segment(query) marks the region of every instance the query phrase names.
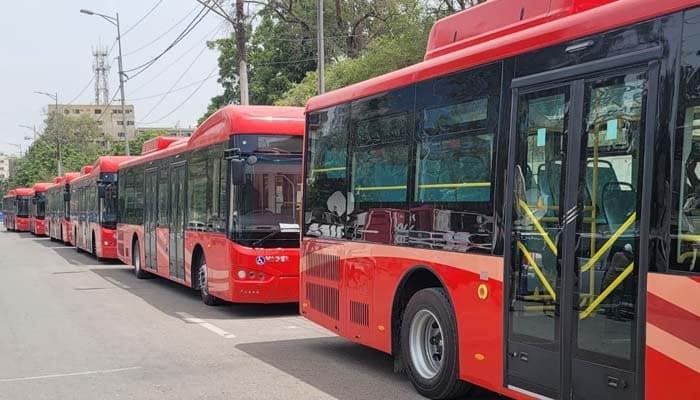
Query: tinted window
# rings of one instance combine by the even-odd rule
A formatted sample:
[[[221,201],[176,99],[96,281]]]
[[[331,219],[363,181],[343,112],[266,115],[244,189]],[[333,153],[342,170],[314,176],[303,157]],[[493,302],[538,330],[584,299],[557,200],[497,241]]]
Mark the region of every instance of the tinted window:
[[[349,110],[349,106],[341,105],[310,114],[307,123],[307,151],[305,155],[306,168],[306,183],[305,190],[304,231],[307,235],[320,237],[333,238],[343,237],[347,211],[347,165]]]
[[[409,190],[408,179],[411,154],[411,136],[413,129],[414,86],[354,102],[351,106],[352,114],[351,123],[353,134],[352,143],[350,147],[351,183],[351,193],[348,204],[348,212],[347,235],[356,240],[390,244],[400,244],[400,231],[405,230],[408,224],[408,215],[407,198]]]
[[[676,147],[674,151],[674,164],[672,216],[670,268],[679,271],[700,273],[700,39],[700,8],[685,13],[684,20],[680,76],[680,90],[676,136]]]
[[[493,227],[492,221],[493,168],[500,96],[501,78],[501,63],[492,65],[420,83],[416,90],[415,176],[411,212],[412,228],[399,240],[416,247],[439,248],[463,252],[480,249],[491,250]]]
[[[167,165],[161,167],[159,171],[158,192],[158,220],[161,226],[165,227],[169,225],[169,186],[169,168]]]
[[[207,196],[208,192],[207,183],[207,152],[202,150],[193,153],[188,170],[189,175],[188,182],[188,199],[187,203],[189,207],[189,215],[188,229],[202,230],[206,228],[207,214]]]

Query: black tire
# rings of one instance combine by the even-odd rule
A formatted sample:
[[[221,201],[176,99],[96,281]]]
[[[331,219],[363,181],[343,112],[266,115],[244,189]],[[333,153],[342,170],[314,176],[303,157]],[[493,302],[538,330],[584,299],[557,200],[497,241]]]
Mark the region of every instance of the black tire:
[[[96,246],[95,235],[93,231],[92,235],[91,248],[91,253],[94,257],[98,259],[98,261],[101,259],[98,257],[97,256]]]
[[[454,312],[445,291],[441,288],[428,288],[419,291],[412,296],[405,309],[401,326],[401,350],[403,359],[406,364],[409,378],[417,391],[422,395],[431,399],[454,399],[465,395],[471,389],[471,385],[459,379],[458,340]],[[417,350],[426,348],[422,345],[421,338],[425,340],[427,330],[434,334],[430,339],[431,346],[430,352]]]
[[[216,306],[221,304],[221,300],[218,298],[210,294],[208,290],[208,274],[205,256],[201,252],[197,259],[196,265],[197,267],[197,276],[199,280],[198,284],[202,301],[205,304],[209,306]]]
[[[74,240],[76,250],[78,253],[82,253],[83,252],[81,248],[79,247],[78,242],[77,233],[77,229],[74,229],[73,238],[73,242]]]
[[[132,264],[134,267],[134,272],[135,276],[139,279],[144,279],[148,278],[150,274],[142,269],[141,266],[140,248],[138,240],[134,240],[132,246]]]

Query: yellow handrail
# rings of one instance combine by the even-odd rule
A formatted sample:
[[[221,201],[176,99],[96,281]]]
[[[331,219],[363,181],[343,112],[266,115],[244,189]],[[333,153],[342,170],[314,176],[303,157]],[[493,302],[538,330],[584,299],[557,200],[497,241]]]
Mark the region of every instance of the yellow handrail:
[[[346,169],[346,167],[328,167],[330,168],[312,169],[311,171],[312,175],[314,173],[322,173],[336,171],[345,171]]]
[[[449,183],[427,184],[419,184],[418,187],[424,189],[447,188],[459,188],[482,187],[490,187],[492,183],[488,182],[463,182],[459,183]]]
[[[401,186],[402,185],[398,185],[396,186],[384,186],[362,187],[355,187],[354,190],[359,191],[371,191],[390,190],[402,190],[407,188],[405,185]]]
[[[518,200],[519,205],[524,211],[527,216],[533,224],[537,230],[543,238],[545,242],[550,249],[554,255],[557,255],[557,249],[553,242],[547,233],[543,228],[535,216],[532,212],[527,204],[522,200]]]
[[[524,245],[518,240],[517,245],[518,247],[534,270],[538,278],[552,298],[554,300],[556,300],[556,294],[552,287],[537,264],[532,256]]]
[[[632,262],[624,269],[620,275],[613,280],[610,285],[603,290],[587,308],[579,313],[579,319],[584,319],[590,315],[612,292],[614,290],[631,274],[634,268],[634,262]]]
[[[628,218],[613,234],[589,260],[580,268],[580,272],[585,272],[591,268],[598,261],[602,255],[606,253],[609,249],[626,230],[635,222],[636,218],[636,212],[634,212]]]

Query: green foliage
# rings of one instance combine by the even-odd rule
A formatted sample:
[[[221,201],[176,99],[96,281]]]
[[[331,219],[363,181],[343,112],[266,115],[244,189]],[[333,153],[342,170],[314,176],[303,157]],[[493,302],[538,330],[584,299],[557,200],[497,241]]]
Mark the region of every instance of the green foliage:
[[[167,132],[161,129],[143,129],[135,137],[129,140],[130,156],[141,155],[142,147],[144,142],[158,136],[162,136],[167,135]],[[126,155],[125,146],[125,142],[122,138],[121,140],[111,139],[109,155]]]
[[[63,172],[76,171],[85,165],[92,164],[97,157],[104,153],[104,138],[95,121],[88,116],[72,117],[67,117],[59,113],[52,113],[46,120],[46,127],[43,134],[31,145],[25,154],[18,162],[16,173],[10,181],[10,187],[19,187],[30,186],[37,182],[51,181],[58,173],[58,147],[61,146]]]
[[[326,89],[331,90],[369,79],[416,63],[422,60],[427,42],[427,37],[430,27],[427,21],[417,22],[413,24],[407,25],[401,34],[393,36],[385,36],[374,40],[360,57],[352,59],[346,59],[335,63],[328,66],[325,71]],[[309,98],[317,94],[318,90],[318,75],[316,71],[310,71],[300,83],[292,87],[276,104],[283,105],[303,106]]]

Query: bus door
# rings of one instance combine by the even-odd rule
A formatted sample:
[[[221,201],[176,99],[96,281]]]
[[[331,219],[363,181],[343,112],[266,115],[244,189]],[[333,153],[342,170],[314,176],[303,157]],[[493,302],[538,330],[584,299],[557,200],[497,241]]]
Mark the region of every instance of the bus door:
[[[157,208],[157,201],[158,169],[150,169],[145,171],[145,187],[144,210],[144,238],[145,268],[155,270],[157,269],[156,258],[156,226],[158,221]]]
[[[185,280],[184,243],[185,214],[186,184],[186,164],[183,163],[178,165],[174,165],[171,170],[170,191],[170,217],[171,221],[169,254],[170,268],[170,276],[177,279]]]
[[[157,207],[158,211],[156,230],[156,257],[157,269],[160,274],[169,275],[169,248],[170,242],[169,238],[170,226],[170,171],[168,165],[159,169],[159,178],[157,192],[158,203]]]
[[[643,319],[639,301],[648,252],[645,245],[648,229],[649,187],[643,187],[651,178],[651,161],[658,78],[658,52],[647,52],[633,61],[618,58],[570,67],[571,72],[554,71],[513,79],[512,94],[507,203],[513,211],[507,216],[506,303],[506,385],[512,389],[546,398],[565,399],[634,399],[643,391],[641,368]]]

